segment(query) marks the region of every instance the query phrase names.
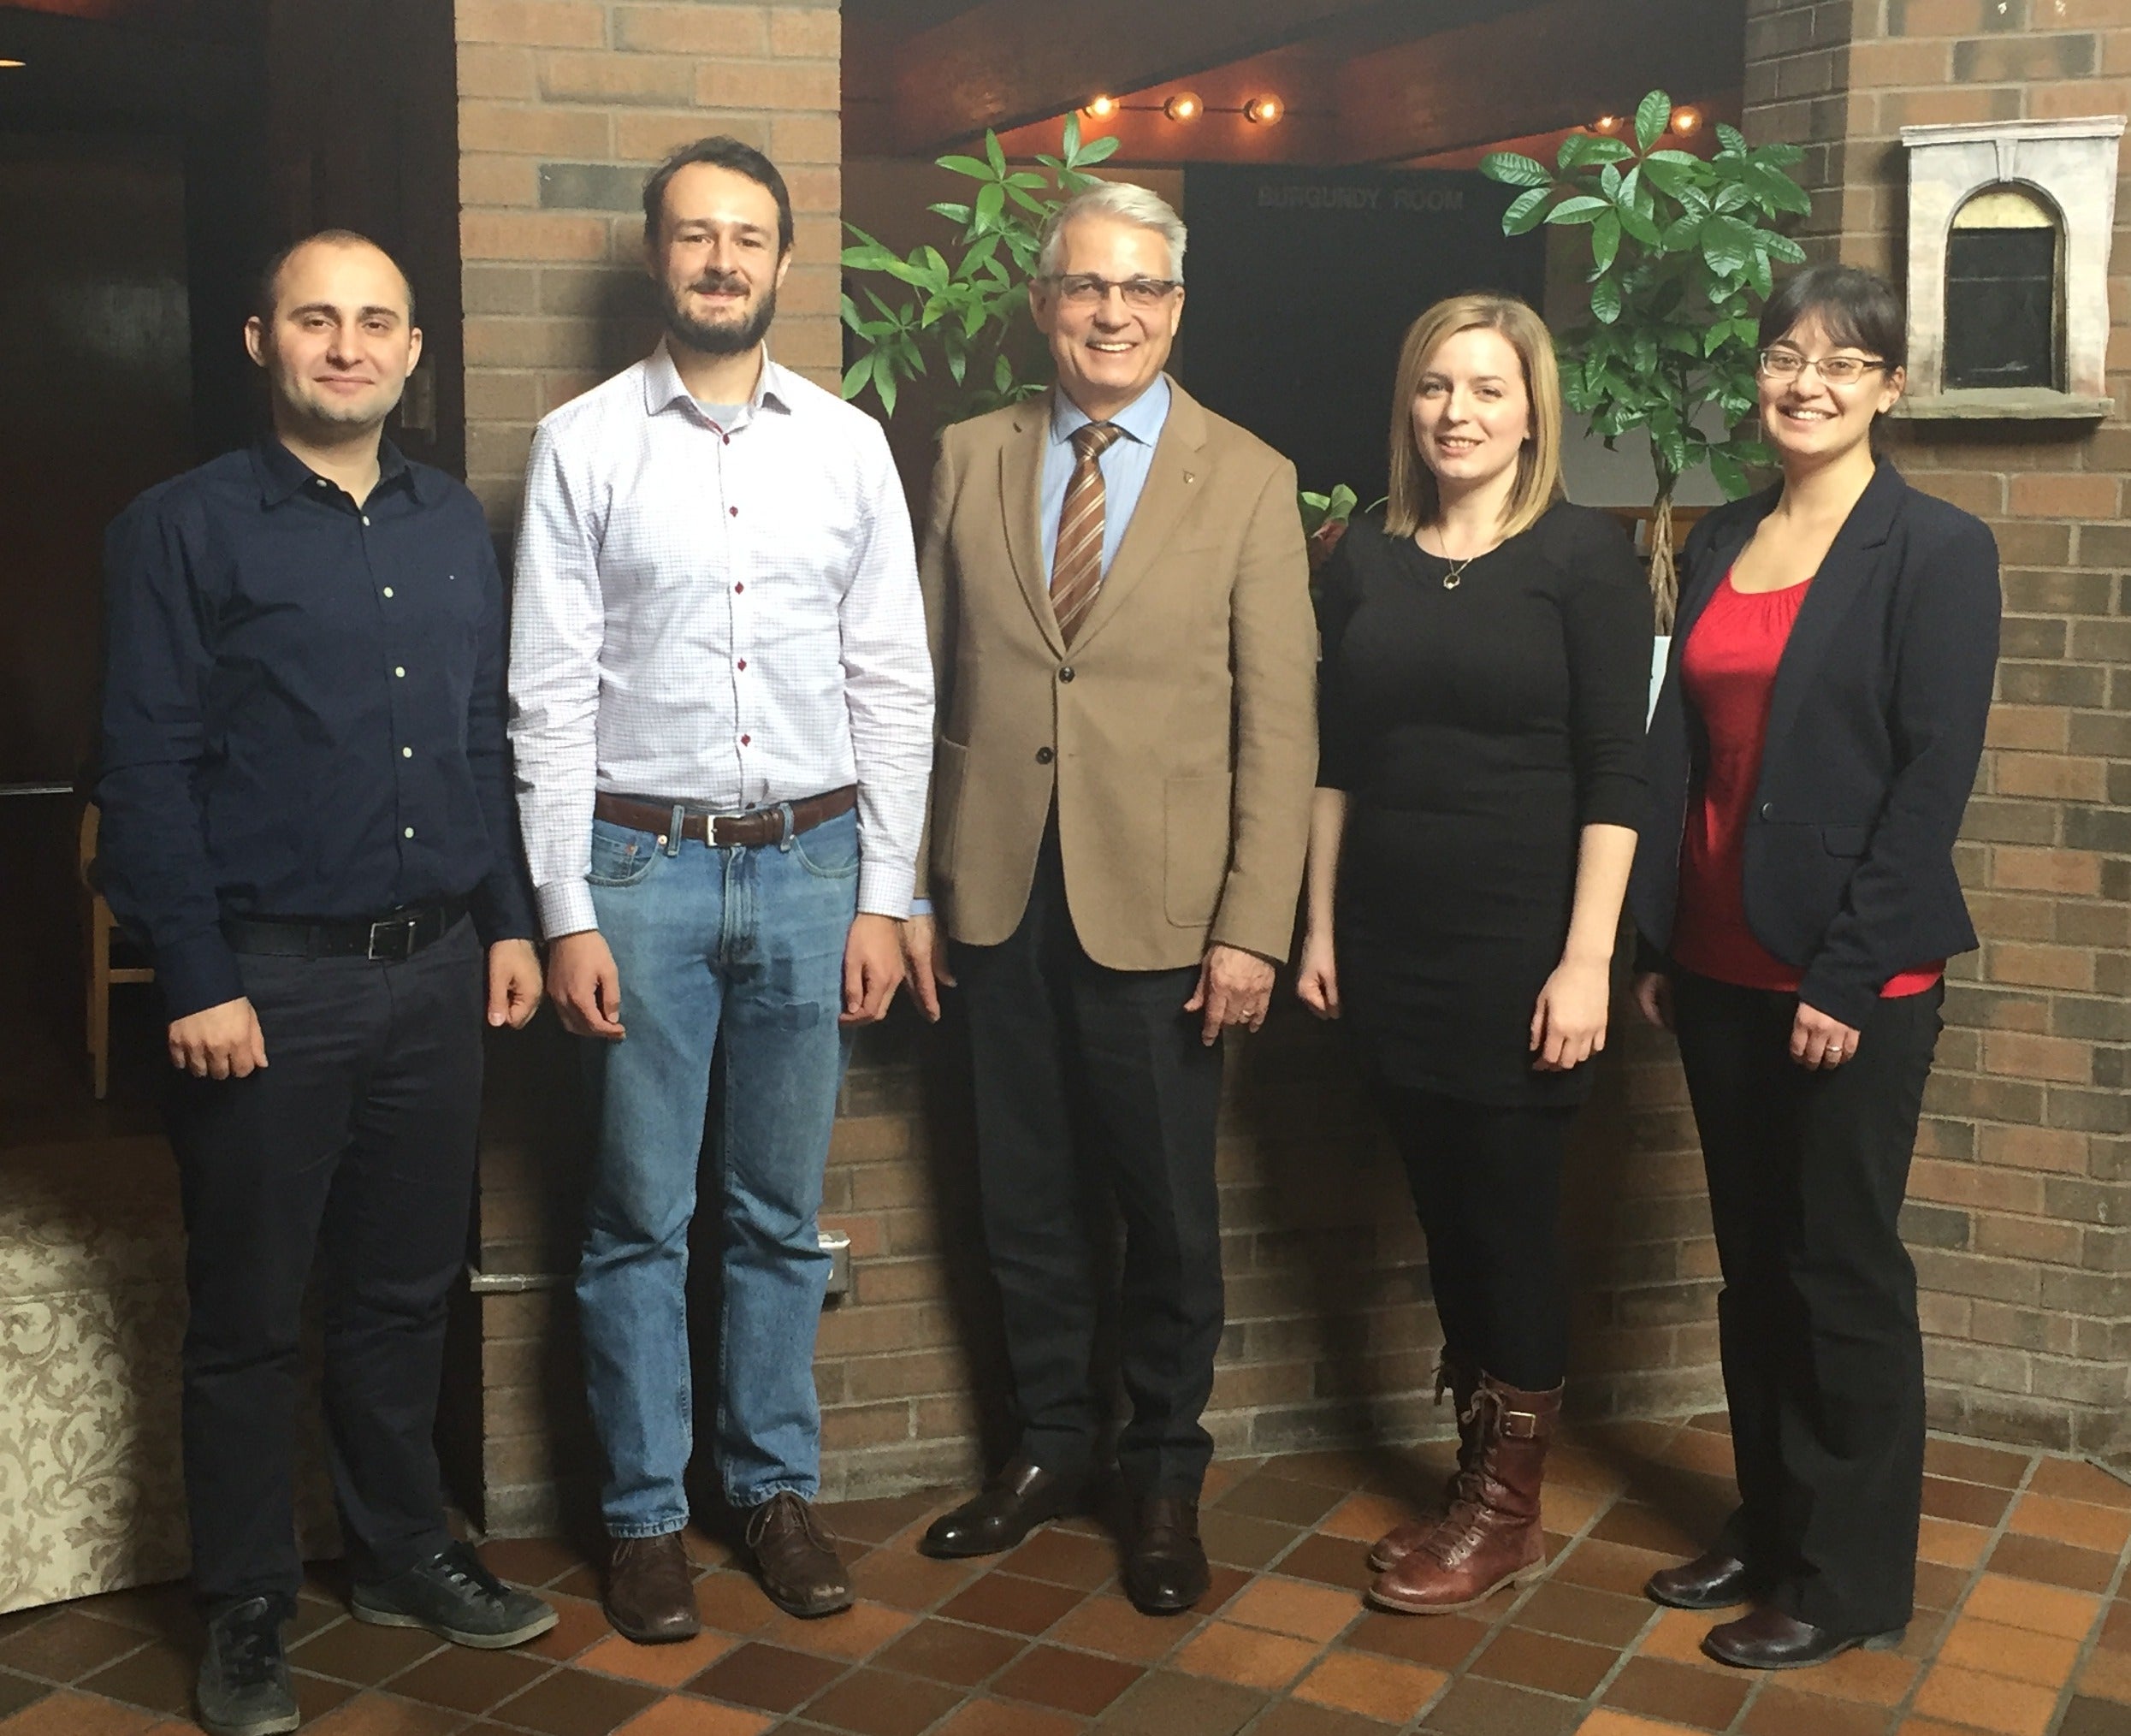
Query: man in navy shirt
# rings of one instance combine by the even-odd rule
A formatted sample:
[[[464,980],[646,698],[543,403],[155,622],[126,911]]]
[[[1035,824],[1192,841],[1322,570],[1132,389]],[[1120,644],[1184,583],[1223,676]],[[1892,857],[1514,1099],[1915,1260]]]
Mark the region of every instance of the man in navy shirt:
[[[271,385],[273,435],[147,492],[110,532],[99,870],[114,912],[152,949],[178,1079],[170,1116],[189,1241],[182,1436],[196,1585],[210,1620],[198,1692],[202,1723],[222,1736],[266,1736],[299,1725],[280,1636],[300,1581],[290,1485],[300,1304],[315,1248],[326,1254],[326,1406],[357,1617],[488,1649],[518,1644],[554,1625],[552,1609],[500,1583],[447,1531],[432,1437],[448,1288],[464,1256],[480,1099],[484,948],[488,1024],[523,1026],[542,994],[530,901],[518,860],[505,727],[503,592],[480,507],[460,483],[403,458],[381,435],[421,352],[406,278],[389,256],[360,236],[330,231],[296,245],[269,268],[245,341]]]

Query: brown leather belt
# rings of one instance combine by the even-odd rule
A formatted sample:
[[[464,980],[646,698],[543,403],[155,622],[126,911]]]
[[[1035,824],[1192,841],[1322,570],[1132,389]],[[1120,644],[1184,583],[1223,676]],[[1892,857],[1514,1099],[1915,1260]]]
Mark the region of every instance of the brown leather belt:
[[[679,815],[680,838],[723,846],[755,846],[778,844],[850,811],[855,805],[855,785],[848,785],[793,802],[739,815],[713,815],[689,810],[685,803],[660,804],[607,793],[597,794],[595,805],[596,817],[609,823],[657,834],[662,845],[672,834],[676,815]]]

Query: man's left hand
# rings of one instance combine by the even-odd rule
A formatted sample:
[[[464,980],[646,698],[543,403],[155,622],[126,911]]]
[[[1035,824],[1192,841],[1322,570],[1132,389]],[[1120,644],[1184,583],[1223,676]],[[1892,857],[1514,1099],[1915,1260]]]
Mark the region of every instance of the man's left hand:
[[[861,914],[855,918],[848,934],[844,968],[844,1009],[838,1022],[849,1025],[878,1022],[885,1016],[895,992],[904,979],[905,967],[899,924],[895,919],[880,915]]]
[[[523,1028],[536,1013],[542,997],[543,975],[541,963],[532,942],[523,938],[497,941],[487,949],[487,1020],[489,1026]]]
[[[1197,988],[1183,1007],[1185,1011],[1202,1013],[1202,1042],[1209,1047],[1217,1040],[1224,1026],[1243,1025],[1256,1032],[1266,1017],[1275,979],[1275,966],[1257,955],[1218,943],[1209,949],[1204,959]]]

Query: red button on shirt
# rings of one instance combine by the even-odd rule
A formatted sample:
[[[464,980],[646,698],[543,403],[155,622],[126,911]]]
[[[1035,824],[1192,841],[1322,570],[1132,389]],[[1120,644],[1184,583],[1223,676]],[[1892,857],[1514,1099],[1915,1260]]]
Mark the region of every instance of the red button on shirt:
[[[1753,933],[1743,907],[1743,847],[1765,745],[1769,704],[1778,666],[1811,581],[1764,594],[1736,590],[1728,572],[1690,635],[1680,660],[1684,694],[1703,723],[1709,750],[1697,802],[1691,802],[1682,844],[1678,897],[1671,951],[1676,961],[1697,975],[1742,986],[1795,994],[1802,984],[1802,972],[1769,952]],[[1880,990],[1883,998],[1921,992],[1940,979],[1944,962],[1936,962],[1893,976]]]

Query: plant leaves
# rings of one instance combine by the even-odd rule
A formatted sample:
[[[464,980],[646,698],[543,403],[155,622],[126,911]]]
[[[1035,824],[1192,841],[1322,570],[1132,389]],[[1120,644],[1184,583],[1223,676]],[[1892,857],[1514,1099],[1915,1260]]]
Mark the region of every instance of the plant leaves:
[[[992,180],[992,171],[986,163],[969,156],[959,154],[950,154],[936,159],[937,166],[961,175],[983,180]]]
[[[1702,257],[1713,272],[1725,276],[1734,276],[1744,270],[1754,253],[1751,234],[1741,224],[1726,216],[1714,216],[1702,222],[1700,240]]]
[[[1501,226],[1505,234],[1514,235],[1525,234],[1538,227],[1542,219],[1543,209],[1552,193],[1552,187],[1535,187],[1518,195],[1505,210]]]
[[[1594,195],[1584,194],[1572,197],[1554,206],[1547,215],[1545,222],[1550,224],[1575,223],[1589,223],[1599,213],[1611,210],[1608,202]]]
[[[1602,324],[1611,325],[1619,318],[1622,310],[1621,288],[1617,278],[1608,276],[1601,277],[1593,285],[1590,296],[1590,305],[1593,317]]]
[[[1119,135],[1107,135],[1092,141],[1079,151],[1074,160],[1075,167],[1102,162],[1115,154],[1121,147],[1122,141]]]
[[[1739,499],[1749,491],[1749,484],[1742,468],[1729,453],[1712,447],[1707,455],[1707,460],[1713,475],[1729,499]]]
[[[1744,154],[1748,148],[1744,137],[1739,130],[1727,123],[1719,121],[1714,129],[1721,147],[1726,151]]]
[[[1546,188],[1551,187],[1554,178],[1546,167],[1531,157],[1518,153],[1502,151],[1487,154],[1481,160],[1477,168],[1483,175],[1496,181],[1519,187]]]
[[[972,218],[972,207],[968,204],[948,202],[934,203],[927,207],[928,210],[958,224],[968,225]]]
[[[875,353],[872,358],[873,383],[885,413],[892,418],[898,388],[893,371],[891,353],[885,349]]]
[[[1790,264],[1799,264],[1804,263],[1806,257],[1803,248],[1789,236],[1771,231],[1762,236],[1766,252],[1771,258]]]
[[[1000,219],[1004,205],[1007,189],[1001,183],[994,182],[980,189],[974,204],[974,223],[981,228],[995,226]]]
[[[997,177],[1003,177],[1008,172],[1006,157],[996,132],[987,128],[985,137],[986,151],[992,175]]]
[[[1672,104],[1668,94],[1660,90],[1649,92],[1638,105],[1634,119],[1638,149],[1647,154],[1664,134],[1672,117]]]
[[[1618,253],[1622,233],[1622,223],[1619,216],[1613,211],[1603,211],[1593,221],[1591,236],[1594,263],[1601,274],[1611,267]]]
[[[869,353],[863,355],[844,372],[841,387],[841,396],[847,400],[855,398],[864,388],[872,375],[875,360],[874,353]]]

